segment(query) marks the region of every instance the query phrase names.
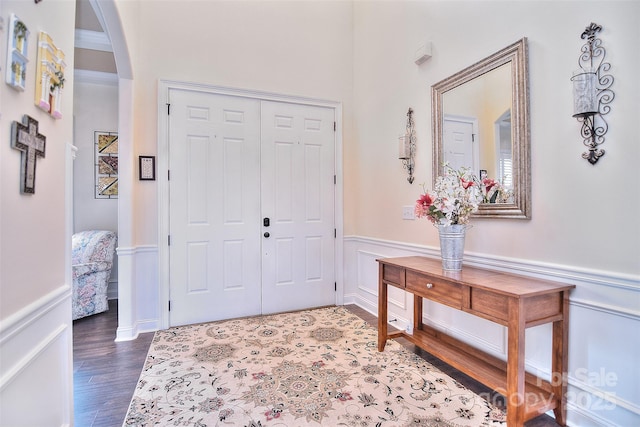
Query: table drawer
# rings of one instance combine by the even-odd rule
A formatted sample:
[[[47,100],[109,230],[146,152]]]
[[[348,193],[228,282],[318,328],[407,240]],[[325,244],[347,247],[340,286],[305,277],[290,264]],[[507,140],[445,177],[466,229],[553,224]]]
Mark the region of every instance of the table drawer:
[[[471,288],[470,309],[474,314],[478,314],[485,318],[487,316],[506,322],[508,321],[509,299],[507,296],[477,288]]]
[[[412,271],[406,271],[406,288],[411,291],[425,298],[459,309],[462,307],[463,293],[463,286],[459,284],[436,280]]]
[[[405,288],[405,269],[397,266],[382,264],[382,278],[385,283],[398,287]]]

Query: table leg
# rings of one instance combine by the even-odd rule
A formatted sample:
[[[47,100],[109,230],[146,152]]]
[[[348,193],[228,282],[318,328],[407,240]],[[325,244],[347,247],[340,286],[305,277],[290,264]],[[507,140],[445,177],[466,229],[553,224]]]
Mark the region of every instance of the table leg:
[[[414,325],[413,326],[414,330],[421,330],[423,325],[422,321],[423,307],[423,297],[414,294],[414,317],[413,321]]]
[[[383,266],[381,262],[379,265],[378,299],[378,351],[382,352],[385,348],[387,337],[387,302],[388,298],[387,291],[387,284],[382,280],[383,274]]]
[[[507,374],[507,426],[512,427],[523,427],[526,406],[525,385],[525,326],[524,311],[520,300],[512,297],[509,301],[508,345]]]
[[[566,403],[568,360],[568,323],[569,301],[568,291],[564,291],[563,296],[562,309],[563,319],[553,323],[552,354],[552,388],[554,396],[558,401],[558,406],[554,410],[554,414],[556,419],[556,423],[562,426],[566,426]]]

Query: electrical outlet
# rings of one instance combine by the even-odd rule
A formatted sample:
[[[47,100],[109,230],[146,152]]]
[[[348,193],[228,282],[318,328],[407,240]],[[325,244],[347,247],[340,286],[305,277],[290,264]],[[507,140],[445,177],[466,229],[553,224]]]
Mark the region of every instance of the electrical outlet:
[[[413,206],[403,206],[402,211],[402,216],[403,220],[415,220],[415,217],[414,210]]]

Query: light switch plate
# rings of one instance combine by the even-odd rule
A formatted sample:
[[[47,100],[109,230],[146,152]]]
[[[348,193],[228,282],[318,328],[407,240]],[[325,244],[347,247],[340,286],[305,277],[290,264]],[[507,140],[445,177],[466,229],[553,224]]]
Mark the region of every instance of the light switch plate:
[[[402,216],[403,220],[415,220],[414,207],[412,206],[403,206],[402,211]]]

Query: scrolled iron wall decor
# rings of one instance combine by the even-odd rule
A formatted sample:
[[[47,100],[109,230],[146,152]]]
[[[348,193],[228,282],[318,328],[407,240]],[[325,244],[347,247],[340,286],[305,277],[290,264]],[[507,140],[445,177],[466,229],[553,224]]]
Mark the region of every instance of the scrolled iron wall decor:
[[[413,109],[409,107],[407,114],[406,131],[404,135],[400,136],[399,141],[399,159],[401,159],[403,163],[403,167],[408,171],[408,176],[407,180],[411,185],[414,181],[413,173],[415,164],[416,139],[413,115]]]
[[[574,111],[573,117],[576,117],[581,124],[581,135],[583,139],[583,144],[589,149],[581,155],[592,164],[596,163],[606,152],[599,146],[604,143],[604,137],[609,127],[603,116],[609,113],[611,109],[610,105],[615,95],[611,89],[614,79],[612,75],[608,74],[612,64],[604,61],[606,53],[601,40],[595,36],[603,29],[599,24],[591,23],[581,35],[581,39],[587,39],[586,43],[582,47],[578,62],[580,69],[576,71],[571,79],[573,81]]]

